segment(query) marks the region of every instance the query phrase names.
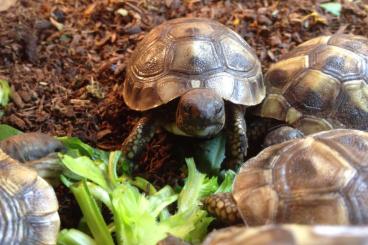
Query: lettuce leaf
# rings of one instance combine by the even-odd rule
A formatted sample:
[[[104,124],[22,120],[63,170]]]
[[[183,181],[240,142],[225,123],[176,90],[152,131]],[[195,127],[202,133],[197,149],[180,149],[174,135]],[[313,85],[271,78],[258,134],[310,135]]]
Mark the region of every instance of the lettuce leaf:
[[[75,158],[68,156],[70,155],[60,154],[60,157],[62,162],[69,170],[78,175],[92,181],[100,186],[105,189],[109,189],[108,183],[107,182],[105,178],[104,172],[89,158],[84,156]]]
[[[102,151],[96,155],[98,151],[78,140],[69,138],[67,146],[71,151],[60,155],[60,159],[67,170],[62,177],[62,182],[72,190],[81,208],[92,237],[84,236],[76,230],[69,231],[63,230],[60,234],[60,244],[68,239],[75,244],[91,244],[91,239],[97,244],[113,244],[130,245],[153,245],[164,238],[169,234],[173,235],[195,244],[199,244],[207,233],[207,228],[213,219],[206,211],[201,209],[201,199],[216,192],[231,190],[234,173],[226,172],[224,181],[220,186],[217,177],[209,177],[198,171],[192,158],[186,159],[188,170],[188,176],[183,187],[180,191],[176,191],[168,185],[156,191],[153,185],[143,178],[132,178],[119,170],[124,157],[120,152],[111,152],[108,156]],[[109,209],[113,218],[111,223],[107,225],[107,219],[102,214],[101,209],[102,205]],[[73,240],[69,235],[77,234],[82,239]]]
[[[63,143],[63,145],[68,149],[67,154],[74,157],[85,156],[90,158],[93,160],[108,161],[109,153],[105,151],[97,149],[94,148],[85,143],[78,138],[74,137],[69,137],[66,136],[62,137],[58,137],[57,139]]]
[[[95,241],[95,240],[86,234],[76,229],[63,229],[59,234],[57,242],[57,244],[62,245],[97,245]]]
[[[4,107],[5,106],[8,104],[11,91],[8,81],[0,79],[0,105]]]
[[[158,192],[153,196],[146,196],[139,192],[138,188],[135,187],[128,183],[123,183],[115,189],[112,194],[112,202],[114,219],[115,221],[118,244],[131,245],[136,245],[140,244],[145,245],[155,244],[160,240],[166,237],[167,232],[167,228],[158,221],[159,212],[177,199],[177,195],[173,194],[170,195],[167,191],[171,191],[167,188],[163,189],[162,193]]]
[[[92,233],[95,240],[97,244],[113,245],[114,243],[111,235],[101,213],[95,200],[90,193],[87,185],[85,181],[81,181],[71,186],[70,188],[76,199],[80,207],[85,218],[89,228]]]
[[[0,140],[4,140],[10,137],[15,135],[22,134],[23,132],[6,124],[0,124]]]

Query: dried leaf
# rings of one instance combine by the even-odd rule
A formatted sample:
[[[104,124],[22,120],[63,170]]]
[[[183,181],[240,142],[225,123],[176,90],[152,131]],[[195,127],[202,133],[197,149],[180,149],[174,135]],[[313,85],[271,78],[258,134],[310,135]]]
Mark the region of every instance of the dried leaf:
[[[95,10],[97,3],[93,3],[91,4],[87,7],[83,13],[83,14],[85,17],[89,17]]]

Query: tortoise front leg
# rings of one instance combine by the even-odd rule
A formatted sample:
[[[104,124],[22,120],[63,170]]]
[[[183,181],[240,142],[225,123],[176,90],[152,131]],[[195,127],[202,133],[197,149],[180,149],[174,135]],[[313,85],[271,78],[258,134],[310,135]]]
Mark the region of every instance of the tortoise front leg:
[[[244,116],[245,110],[242,106],[236,105],[230,104],[232,105],[228,105],[227,110],[228,115],[226,124],[227,136],[226,146],[224,167],[227,168],[233,169],[236,167],[241,165],[244,161],[247,154],[248,142],[246,134],[246,124]]]
[[[230,225],[240,224],[242,221],[241,217],[234,199],[233,200],[232,193],[228,192],[230,193],[220,193],[214,194],[205,198],[202,202],[203,206],[208,212],[208,213],[217,218],[218,221],[225,224]]]
[[[150,115],[141,117],[132,130],[129,135],[124,141],[122,145],[122,151],[127,158],[131,160],[135,158],[140,155],[154,135],[157,125],[155,121]]]

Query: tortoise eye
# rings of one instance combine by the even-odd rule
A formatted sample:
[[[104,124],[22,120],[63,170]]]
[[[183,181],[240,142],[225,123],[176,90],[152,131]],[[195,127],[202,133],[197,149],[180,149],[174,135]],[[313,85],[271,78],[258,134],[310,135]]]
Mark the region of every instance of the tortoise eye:
[[[183,107],[184,112],[189,113],[191,113],[192,107],[190,104],[188,104]]]
[[[218,107],[216,107],[215,112],[217,114],[221,113],[222,111],[222,107],[220,106]]]

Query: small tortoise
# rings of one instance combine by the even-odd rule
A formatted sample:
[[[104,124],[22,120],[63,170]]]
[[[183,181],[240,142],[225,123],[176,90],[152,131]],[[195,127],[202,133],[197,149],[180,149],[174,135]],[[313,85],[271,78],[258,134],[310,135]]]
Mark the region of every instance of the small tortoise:
[[[24,162],[41,159],[52,153],[63,149],[62,144],[50,136],[38,133],[28,133],[11,137],[6,140],[0,142],[0,244],[30,244],[35,245],[52,244],[56,244],[60,223],[58,212],[58,204],[55,193],[52,187],[31,168],[23,166],[20,161]],[[42,164],[38,161],[38,165]]]
[[[337,224],[341,225],[356,224],[368,224],[368,133],[363,131],[347,129],[335,129],[314,134],[301,139],[296,139],[268,147],[255,157],[248,160],[241,168],[235,180],[232,193],[224,193],[211,196],[204,200],[204,206],[214,215],[228,223],[238,223],[243,222],[251,226],[275,223],[322,224]]]
[[[260,63],[253,49],[235,32],[223,25],[212,20],[199,18],[179,18],[161,24],[148,33],[135,50],[129,63],[122,93],[124,100],[128,107],[134,110],[145,112],[123,144],[122,149],[128,158],[132,159],[140,154],[152,137],[156,128],[162,126],[171,133],[184,136],[208,138],[217,134],[223,129],[226,120],[227,138],[226,162],[231,166],[242,163],[246,154],[247,147],[246,126],[244,115],[245,107],[258,104],[263,100],[265,93]]]
[[[336,128],[350,128],[362,130],[368,130],[368,39],[362,36],[339,34],[329,36],[323,36],[312,39],[303,43],[282,57],[280,61],[272,65],[265,75],[265,83],[267,92],[266,98],[258,108],[256,113],[261,117],[277,119],[287,123],[305,134],[309,134]],[[281,140],[274,139],[268,140],[272,143],[278,143],[288,137],[283,136]],[[298,134],[300,138],[302,134],[291,130],[287,130],[282,133]],[[272,138],[281,134],[279,133],[273,134]]]
[[[298,225],[270,225],[259,227],[250,228],[242,227],[231,227],[215,231],[209,234],[202,245],[268,245],[272,244],[277,245],[325,245],[368,244],[368,227],[350,226],[326,226],[318,225],[314,226]]]

